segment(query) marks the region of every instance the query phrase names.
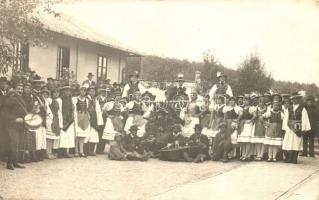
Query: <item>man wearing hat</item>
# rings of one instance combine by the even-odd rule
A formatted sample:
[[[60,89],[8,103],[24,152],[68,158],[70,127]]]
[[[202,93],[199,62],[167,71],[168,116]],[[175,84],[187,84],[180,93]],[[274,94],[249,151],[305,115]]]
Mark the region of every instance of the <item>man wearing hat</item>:
[[[144,93],[146,89],[145,88],[142,84],[138,81],[139,75],[137,71],[133,71],[129,76],[129,82],[124,86],[122,94],[122,97],[131,98],[135,91],[139,91],[142,95]]]
[[[228,160],[228,154],[232,149],[231,139],[230,138],[226,131],[227,126],[226,123],[222,122],[224,123],[219,124],[219,131],[216,135],[215,139],[214,140],[212,152],[213,152],[212,159],[212,160],[217,161],[219,161],[221,158],[223,162],[227,162]]]
[[[176,81],[176,85],[175,86],[168,89],[165,93],[167,100],[173,100],[178,96],[182,96],[187,99],[188,99],[188,96],[186,92],[186,89],[183,85],[185,81],[184,79],[184,75],[181,73],[179,73]]]
[[[99,143],[99,133],[98,135],[99,127],[102,126],[104,124],[102,115],[102,111],[98,99],[97,101],[96,94],[95,96],[96,91],[95,87],[92,87],[92,86],[88,88],[88,93],[87,97],[88,101],[88,112],[89,110],[91,128],[90,135],[88,140],[89,144],[89,151],[90,149],[89,155],[93,155],[93,157],[96,153],[97,147],[97,143]]]
[[[307,96],[305,100],[306,100],[306,103],[305,108],[307,111],[310,123],[311,130],[307,131],[303,136],[303,152],[301,156],[307,156],[314,157],[314,138],[316,135],[318,130],[317,130],[318,114],[318,109],[315,104],[315,98],[312,96]],[[309,141],[309,145],[308,143]],[[308,148],[309,146],[309,150]]]
[[[89,85],[89,87],[94,86],[96,85],[95,81],[93,79],[94,75],[90,72],[89,74],[88,72],[88,79],[83,82],[82,85]]]
[[[145,151],[142,145],[141,144],[141,137],[137,136],[138,128],[136,125],[132,125],[129,130],[129,132],[128,134],[124,136],[124,149],[126,150],[127,154],[127,159],[130,160],[135,160],[144,161],[148,160],[149,156]]]
[[[288,108],[288,112],[284,112],[283,125],[283,130],[285,131],[285,135],[283,140],[283,144],[282,148],[285,152],[285,156],[286,158],[284,162],[297,164],[298,153],[303,150],[303,141],[302,137],[306,132],[311,130],[310,122],[307,111],[301,103],[302,96],[297,93],[292,93],[291,98],[293,105],[292,107]]]
[[[8,141],[8,136],[4,129],[3,117],[0,114],[0,161],[1,159],[3,154],[7,151]],[[7,97],[8,89],[8,81],[6,77],[0,77],[0,113],[2,109],[2,106],[4,103]]]
[[[17,83],[15,87],[15,93],[8,97],[2,105],[1,114],[4,124],[4,128],[9,137],[8,142],[10,147],[7,153],[8,154],[7,167],[8,169],[13,170],[16,168],[23,168],[25,167],[19,164],[18,163],[19,148],[20,149],[24,147],[18,146],[22,143],[20,141],[22,137],[20,136],[24,134],[24,118],[26,114],[26,105],[22,97],[23,89],[23,83]]]
[[[203,134],[202,133],[202,127],[200,124],[196,124],[194,128],[194,134],[190,136],[189,141],[190,142],[188,142],[190,146],[195,146],[197,147],[193,149],[191,148],[190,152],[184,152],[184,156],[187,162],[188,161],[196,162],[197,163],[202,162],[209,157],[208,153],[209,145],[209,140],[207,136]]]
[[[217,72],[217,75],[218,83],[214,84],[209,93],[212,102],[217,96],[218,95],[223,95],[227,94],[232,97],[233,95],[232,89],[231,89],[230,85],[226,83],[227,77],[224,73],[220,72]]]

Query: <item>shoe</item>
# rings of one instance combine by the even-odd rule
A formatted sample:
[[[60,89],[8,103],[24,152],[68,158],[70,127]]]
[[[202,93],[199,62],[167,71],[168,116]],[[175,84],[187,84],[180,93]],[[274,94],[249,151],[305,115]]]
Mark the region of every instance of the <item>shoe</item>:
[[[315,155],[311,154],[310,157],[315,158]]]
[[[274,157],[273,162],[277,162],[277,161]]]
[[[8,164],[10,163],[7,164],[7,169],[12,170],[14,170],[15,169],[12,163]]]
[[[300,156],[305,157],[307,157],[307,154],[303,153],[301,154],[300,155]]]
[[[79,153],[75,153],[74,156],[75,157],[79,157],[81,155]]]
[[[62,156],[65,158],[72,158],[72,156],[68,153],[66,153]]]
[[[273,160],[274,159],[270,158],[266,161],[268,162],[272,162]]]
[[[88,156],[83,153],[81,153],[80,152],[79,157],[83,157],[86,158]]]
[[[16,163],[12,165],[16,168],[24,168],[26,167],[17,163]]]

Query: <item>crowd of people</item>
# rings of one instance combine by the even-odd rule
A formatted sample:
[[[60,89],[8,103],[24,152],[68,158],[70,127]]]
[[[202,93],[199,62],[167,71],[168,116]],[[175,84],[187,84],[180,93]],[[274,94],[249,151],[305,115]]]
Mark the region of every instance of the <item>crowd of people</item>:
[[[183,86],[183,76],[179,73],[176,86],[166,91],[166,102],[155,102],[155,95],[147,92],[145,87],[138,81],[138,73],[134,72],[129,77],[129,83],[122,85],[115,83],[111,85],[109,80],[94,82],[92,73],[88,73],[88,79],[80,85],[74,86],[67,81],[61,81],[50,78],[45,82],[39,77],[33,74],[28,77],[8,81],[6,77],[0,77],[0,138],[3,157],[7,159],[7,168],[11,170],[18,168],[25,168],[24,163],[42,161],[46,159],[81,157],[93,156],[107,153],[109,160],[134,160],[145,161],[151,158],[158,158],[162,160],[194,162],[201,162],[208,160],[228,162],[229,160],[238,159],[242,161],[263,160],[275,162],[279,160],[289,163],[297,163],[298,155],[314,157],[314,138],[317,134],[318,120],[318,113],[315,96],[302,97],[299,93],[287,94],[250,94],[234,97],[231,88],[227,83],[227,76],[221,73],[217,74],[219,80],[204,97],[200,102],[197,90],[192,90],[191,94],[186,94],[186,90]],[[142,100],[148,94],[147,102]]]

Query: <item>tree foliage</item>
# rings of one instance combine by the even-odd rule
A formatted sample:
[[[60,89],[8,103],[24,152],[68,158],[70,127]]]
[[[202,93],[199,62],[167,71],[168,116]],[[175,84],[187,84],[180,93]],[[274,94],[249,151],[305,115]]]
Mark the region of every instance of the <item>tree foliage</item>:
[[[257,92],[262,93],[269,91],[272,85],[273,79],[272,79],[270,74],[267,74],[267,73],[264,68],[264,65],[260,59],[257,55],[250,55],[248,58],[244,59],[244,60],[238,68],[237,72],[238,82],[238,87],[237,89],[239,93],[245,94],[253,92]]]
[[[190,62],[186,60],[181,60],[169,58],[164,58],[156,56],[148,56],[141,58],[143,59],[141,72],[142,78],[149,81],[164,82],[170,82],[175,80],[178,73],[183,73],[186,80],[194,81],[195,74],[196,70],[201,72],[201,82],[205,93],[217,82],[216,73],[219,71],[224,72],[228,77],[227,81],[231,86],[235,95],[256,92],[263,93],[269,91],[281,93],[291,93],[297,91],[304,90],[311,94],[319,94],[319,88],[314,84],[306,84],[294,82],[277,81],[272,78],[270,74],[266,72],[265,67],[259,56],[253,54],[244,59],[240,65],[239,65],[237,70],[226,68],[216,59],[211,51],[206,51],[203,55],[203,62]],[[139,70],[140,62],[132,61],[132,59],[128,59],[127,68],[130,69]]]
[[[62,3],[64,0],[0,0],[0,28],[1,26],[0,35],[0,73],[5,74],[9,68],[13,68],[17,50],[16,47],[17,43],[27,44],[32,45],[38,46],[42,45],[43,39],[48,39],[48,35],[46,29],[44,29],[44,26],[39,19],[39,14],[41,13],[52,14],[56,16],[60,15],[52,9],[52,6],[58,3]]]

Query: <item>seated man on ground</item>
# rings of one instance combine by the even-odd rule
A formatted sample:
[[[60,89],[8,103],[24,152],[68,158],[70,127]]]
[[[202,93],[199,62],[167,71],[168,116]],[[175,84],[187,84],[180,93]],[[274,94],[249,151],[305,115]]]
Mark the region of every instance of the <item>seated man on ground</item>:
[[[144,146],[143,146],[141,142],[142,140],[143,139],[137,136],[138,128],[136,125],[132,125],[129,130],[129,134],[127,134],[124,138],[124,148],[127,153],[127,159],[130,160],[134,160],[147,161],[150,156],[150,155],[146,150]]]
[[[219,131],[216,135],[215,140],[214,138],[212,160],[217,161],[222,160],[220,161],[227,162],[228,160],[228,154],[231,150],[232,148],[231,144],[231,140],[229,136],[227,135],[226,131],[226,127],[227,127],[226,123],[221,123],[219,126]]]
[[[108,158],[111,160],[121,160],[119,161],[127,160],[127,155],[128,155],[125,149],[124,150],[123,137],[121,134],[116,134],[114,138],[114,141],[111,143],[108,155]]]
[[[191,162],[197,162],[195,163],[203,162],[204,160],[209,158],[208,152],[209,146],[209,140],[207,136],[203,134],[202,133],[202,127],[200,124],[196,124],[194,130],[195,128],[195,132],[194,134],[190,136],[189,141],[190,148],[189,151],[185,151],[184,153],[184,157],[186,161]]]

